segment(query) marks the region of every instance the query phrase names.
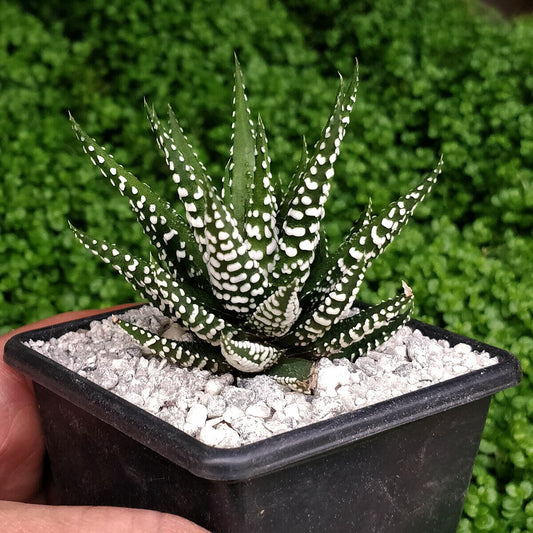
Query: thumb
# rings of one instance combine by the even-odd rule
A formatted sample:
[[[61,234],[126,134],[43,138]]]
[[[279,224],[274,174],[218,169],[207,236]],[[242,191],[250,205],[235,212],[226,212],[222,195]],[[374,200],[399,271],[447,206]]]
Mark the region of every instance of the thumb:
[[[169,514],[146,510],[109,507],[69,506],[50,506],[0,501],[0,522],[3,533],[18,533],[22,532],[43,533],[191,533],[209,533],[204,529],[183,518]]]

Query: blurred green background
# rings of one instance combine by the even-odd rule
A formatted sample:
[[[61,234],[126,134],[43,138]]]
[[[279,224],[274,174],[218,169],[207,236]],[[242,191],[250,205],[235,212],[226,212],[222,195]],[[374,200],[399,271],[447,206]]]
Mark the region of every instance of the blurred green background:
[[[494,398],[460,526],[460,531],[533,531],[533,325],[533,17],[506,18],[472,0],[344,0],[284,1],[269,0],[186,1],[96,0],[89,2],[0,1],[0,332],[66,310],[106,306],[138,299],[126,282],[78,245],[68,229],[66,220],[100,238],[110,239],[147,255],[148,249],[127,204],[84,156],[71,130],[67,111],[135,174],[170,199],[175,192],[144,116],[143,96],[153,102],[162,115],[170,102],[213,176],[221,176],[229,151],[232,84],[232,54],[235,49],[244,69],[251,108],[262,115],[269,135],[274,171],[286,181],[298,159],[301,135],[315,141],[334,101],[339,71],[347,77],[358,57],[361,81],[358,101],[337,168],[326,221],[331,243],[336,244],[371,196],[379,208],[409,189],[444,154],[445,170],[438,186],[397,240],[371,270],[361,296],[369,302],[391,296],[404,278],[416,292],[417,318],[510,350],[520,358],[524,372],[523,384]]]

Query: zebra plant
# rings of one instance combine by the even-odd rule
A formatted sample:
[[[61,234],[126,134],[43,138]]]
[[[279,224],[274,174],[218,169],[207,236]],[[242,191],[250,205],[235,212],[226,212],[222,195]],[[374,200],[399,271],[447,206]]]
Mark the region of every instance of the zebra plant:
[[[116,320],[125,331],[157,355],[185,367],[194,366],[216,372],[265,373],[295,390],[312,393],[316,379],[315,364],[320,357],[346,357],[353,360],[387,339],[408,320],[414,295],[405,282],[398,296],[355,313],[351,310],[367,269],[405,225],[421,200],[428,194],[441,171],[442,161],[413,190],[376,214],[369,204],[338,249],[330,254],[320,227],[337,157],[357,94],[358,68],[348,82],[340,81],[335,104],[319,139],[309,153],[304,142],[301,159],[286,191],[272,177],[265,128],[259,115],[254,123],[247,102],[241,69],[235,57],[234,106],[230,158],[220,188],[211,177],[186,138],[170,106],[167,124],[160,121],[153,107],[145,103],[148,118],[169,169],[183,207],[181,212],[160,198],[87,135],[71,117],[74,130],[91,160],[128,201],[155,249],[156,255],[147,259],[135,257],[117,245],[91,238],[75,228],[71,228],[82,244],[123,275],[144,297],[192,334],[193,341],[178,341],[161,337],[123,320]]]

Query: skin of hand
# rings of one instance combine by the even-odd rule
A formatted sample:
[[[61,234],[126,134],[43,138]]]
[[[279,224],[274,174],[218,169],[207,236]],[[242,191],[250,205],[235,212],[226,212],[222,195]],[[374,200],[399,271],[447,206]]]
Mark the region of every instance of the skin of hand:
[[[67,506],[47,505],[49,495],[42,487],[44,443],[38,411],[31,381],[4,363],[3,358],[5,344],[10,337],[24,331],[131,306],[127,304],[104,310],[93,310],[64,313],[15,330],[0,337],[0,522],[3,533],[27,532],[38,533],[61,533],[65,532],[88,533],[145,533],[208,533],[204,529],[181,517],[154,511],[109,507]]]

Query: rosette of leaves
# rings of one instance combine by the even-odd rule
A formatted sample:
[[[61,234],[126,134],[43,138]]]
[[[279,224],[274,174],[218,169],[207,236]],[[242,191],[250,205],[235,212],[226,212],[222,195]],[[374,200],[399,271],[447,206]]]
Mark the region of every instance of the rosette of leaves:
[[[114,268],[151,303],[192,334],[193,340],[180,341],[164,338],[119,319],[118,324],[153,353],[184,367],[195,366],[216,372],[265,373],[295,390],[311,392],[314,386],[316,361],[322,357],[346,357],[353,360],[386,340],[409,319],[414,295],[406,284],[396,297],[353,313],[352,308],[367,269],[405,225],[418,204],[428,194],[440,173],[441,161],[412,191],[375,214],[369,203],[338,249],[330,253],[320,227],[337,157],[356,98],[358,82],[358,69],[346,83],[341,77],[334,107],[315,146],[309,152],[304,140],[301,158],[287,189],[272,178],[266,132],[260,116],[252,120],[239,63],[235,57],[234,106],[230,157],[224,177],[218,183],[210,176],[192,148],[170,106],[166,124],[159,119],[153,107],[145,103],[150,124],[174,181],[181,206],[166,202],[121,165],[81,129],[71,117],[74,130],[94,165],[128,201],[155,250],[153,258],[136,257],[116,244],[91,238],[73,227],[76,236],[84,246]]]

